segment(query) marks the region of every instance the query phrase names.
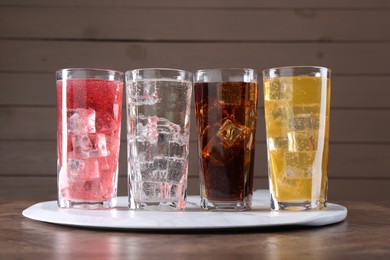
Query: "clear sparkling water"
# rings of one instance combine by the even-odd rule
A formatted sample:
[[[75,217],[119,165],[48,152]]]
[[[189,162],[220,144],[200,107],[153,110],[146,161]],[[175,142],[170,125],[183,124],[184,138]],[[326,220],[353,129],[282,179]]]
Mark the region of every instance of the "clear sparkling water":
[[[184,207],[187,186],[189,131],[189,118],[192,83],[188,81],[160,80],[144,80],[146,81],[127,82],[128,149],[130,201],[134,208],[145,207],[149,205],[166,205],[177,208]]]

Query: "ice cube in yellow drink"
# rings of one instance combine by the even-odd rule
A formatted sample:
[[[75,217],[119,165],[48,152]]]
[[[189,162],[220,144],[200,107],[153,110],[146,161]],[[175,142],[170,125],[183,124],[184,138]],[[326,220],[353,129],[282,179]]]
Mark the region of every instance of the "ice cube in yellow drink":
[[[267,79],[264,80],[265,113],[268,148],[269,171],[271,192],[277,201],[290,203],[306,201],[317,201],[322,204],[326,199],[329,120],[330,83],[328,79],[311,76],[292,76]]]

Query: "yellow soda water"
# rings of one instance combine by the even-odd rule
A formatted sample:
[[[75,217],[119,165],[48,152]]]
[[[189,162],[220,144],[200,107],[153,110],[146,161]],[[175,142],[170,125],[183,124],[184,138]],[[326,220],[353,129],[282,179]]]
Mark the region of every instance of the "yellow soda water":
[[[323,206],[326,201],[327,187],[327,173],[330,101],[330,80],[325,78],[310,76],[291,76],[267,79],[264,80],[264,91],[266,128],[268,151],[269,174],[271,194],[278,203],[288,203],[315,202]]]

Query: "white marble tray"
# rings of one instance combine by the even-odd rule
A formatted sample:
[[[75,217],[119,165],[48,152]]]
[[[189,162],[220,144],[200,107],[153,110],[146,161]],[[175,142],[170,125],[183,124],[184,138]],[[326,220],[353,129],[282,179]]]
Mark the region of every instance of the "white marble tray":
[[[62,209],[57,207],[56,201],[41,202],[30,207],[24,210],[22,214],[26,217],[34,220],[57,224],[90,228],[109,229],[140,230],[176,230],[185,229],[189,230],[206,229],[256,228],[278,226],[321,226],[336,223],[344,220],[347,215],[347,209],[340,205],[329,203],[327,209],[316,211],[280,212],[271,212],[269,208],[269,193],[265,190],[259,190],[254,193],[253,210],[244,212],[204,212],[199,207],[199,196],[189,196],[187,202],[187,210],[177,212],[169,211],[130,211],[127,207],[127,197],[119,197],[117,208],[106,210]]]

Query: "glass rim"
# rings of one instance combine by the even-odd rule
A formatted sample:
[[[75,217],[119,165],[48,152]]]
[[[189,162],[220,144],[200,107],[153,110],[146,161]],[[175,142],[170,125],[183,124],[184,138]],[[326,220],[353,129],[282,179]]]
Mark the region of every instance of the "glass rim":
[[[278,70],[293,69],[311,69],[309,68],[316,69],[325,70],[329,72],[331,72],[331,69],[328,68],[323,66],[319,66],[303,65],[298,65],[296,66],[288,66],[274,67],[266,69],[263,70],[263,73],[266,72],[274,70]]]
[[[257,72],[257,70],[252,68],[238,68],[231,67],[233,68],[211,68],[199,69],[195,71],[195,75],[196,74],[200,72],[205,72],[222,71],[250,71]]]
[[[138,69],[134,69],[126,71],[125,74],[129,74],[134,72],[147,71],[172,71],[182,73],[186,73],[191,74],[188,76],[192,76],[194,74],[190,71],[184,70],[183,69],[169,68],[136,68]]]
[[[97,68],[84,68],[81,67],[77,68],[65,68],[56,70],[56,73],[68,72],[71,71],[87,71],[104,72],[113,73],[121,75],[124,75],[124,72],[119,71],[111,69]]]

